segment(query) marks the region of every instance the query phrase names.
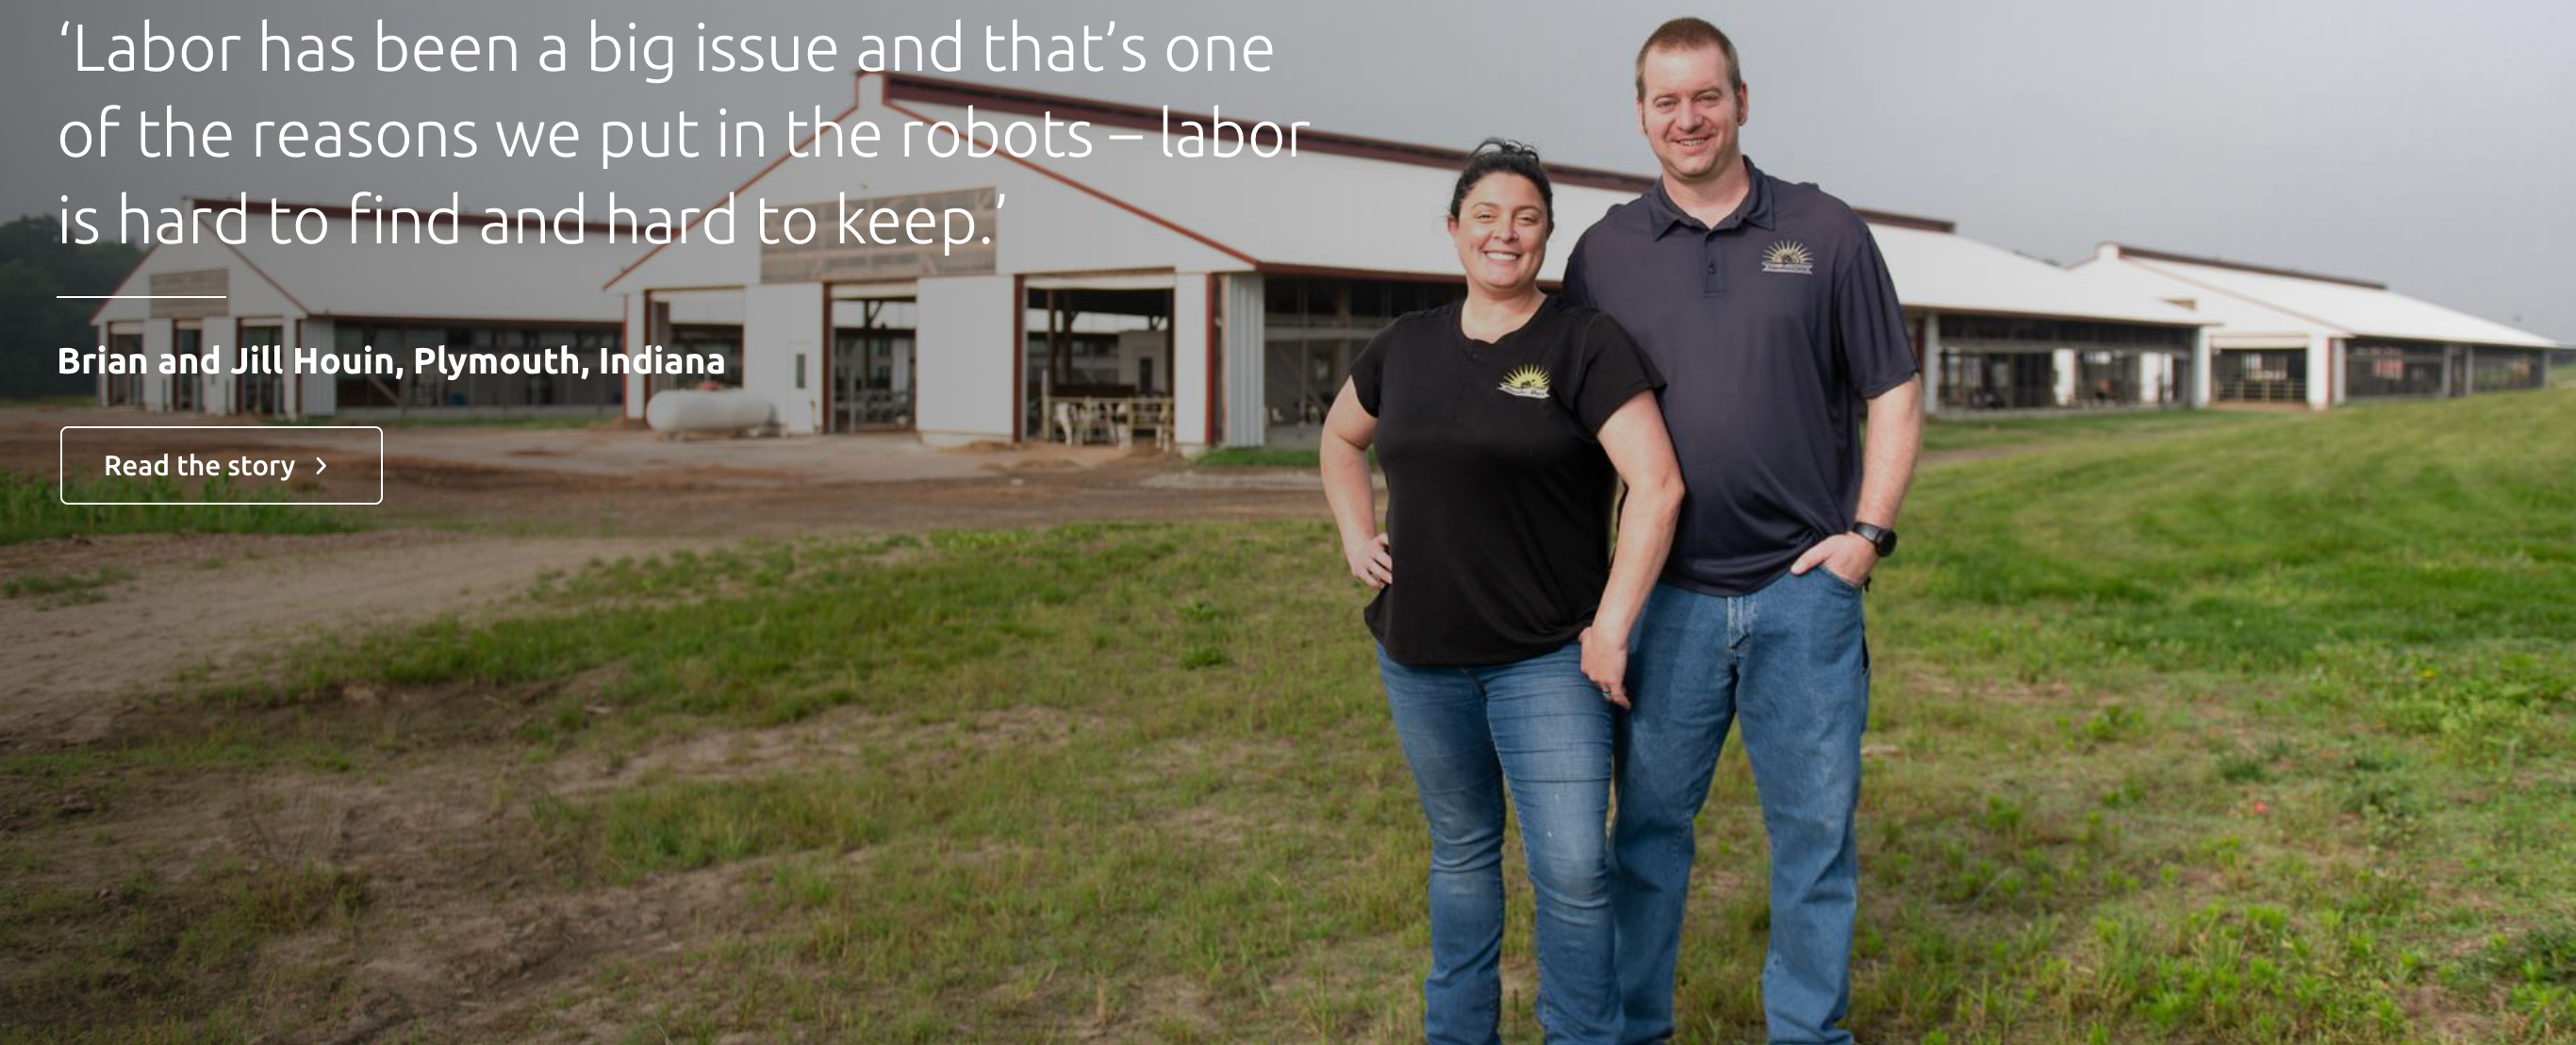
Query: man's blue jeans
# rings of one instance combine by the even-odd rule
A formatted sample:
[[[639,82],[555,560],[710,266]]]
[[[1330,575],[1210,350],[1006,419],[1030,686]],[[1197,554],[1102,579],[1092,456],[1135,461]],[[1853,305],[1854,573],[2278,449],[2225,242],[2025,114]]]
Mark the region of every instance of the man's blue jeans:
[[[1495,1045],[1501,997],[1499,965],[1505,910],[1501,865],[1506,817],[1505,784],[1518,815],[1535,899],[1539,1022],[1550,1045],[1608,1045],[1618,1030],[1605,846],[1612,763],[1611,707],[1581,671],[1579,646],[1570,644],[1552,654],[1496,667],[1418,668],[1394,662],[1380,648],[1379,662],[1392,716],[1428,823],[1433,848],[1428,883],[1433,968],[1424,984],[1426,1040],[1434,1045]]]
[[[1860,590],[1819,566],[1802,575],[1785,575],[1752,594],[1722,598],[1659,584],[1649,599],[1632,645],[1628,684],[1634,710],[1620,716],[1612,872],[1624,1043],[1664,1042],[1674,1034],[1675,968],[1695,847],[1693,821],[1704,801],[1729,724],[1740,719],[1771,852],[1769,947],[1761,981],[1769,1040],[1775,1043],[1848,1043],[1849,967],[1857,893],[1855,814],[1869,679]]]

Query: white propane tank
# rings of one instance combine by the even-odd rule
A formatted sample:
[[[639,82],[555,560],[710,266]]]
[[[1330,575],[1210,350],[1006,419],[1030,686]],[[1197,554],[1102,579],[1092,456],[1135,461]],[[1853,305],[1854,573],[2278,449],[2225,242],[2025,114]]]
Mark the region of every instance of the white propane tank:
[[[772,406],[764,396],[741,387],[709,390],[670,390],[655,393],[646,405],[646,421],[654,431],[673,437],[694,433],[732,433],[767,425],[771,420]]]

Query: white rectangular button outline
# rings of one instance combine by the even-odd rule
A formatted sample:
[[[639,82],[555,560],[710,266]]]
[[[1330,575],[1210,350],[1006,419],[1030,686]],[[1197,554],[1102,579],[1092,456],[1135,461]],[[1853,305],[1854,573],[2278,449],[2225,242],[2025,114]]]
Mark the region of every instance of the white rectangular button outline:
[[[385,498],[387,459],[385,432],[381,426],[361,425],[294,426],[267,428],[250,428],[238,425],[80,425],[61,427],[58,434],[57,501],[64,506],[118,506],[155,505],[175,507],[219,506],[380,506]],[[180,501],[100,502],[72,502],[67,500],[67,437],[70,430],[175,430],[279,433],[295,431],[339,430],[373,430],[379,437],[379,491],[375,501],[316,502],[287,500],[269,501],[194,502]]]

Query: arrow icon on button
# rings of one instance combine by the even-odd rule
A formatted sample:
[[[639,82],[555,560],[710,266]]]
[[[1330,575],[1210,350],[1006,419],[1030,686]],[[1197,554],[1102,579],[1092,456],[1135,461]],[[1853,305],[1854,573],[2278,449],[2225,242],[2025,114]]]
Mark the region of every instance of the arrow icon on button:
[[[327,462],[317,456],[317,467],[315,473],[317,475],[327,470]]]

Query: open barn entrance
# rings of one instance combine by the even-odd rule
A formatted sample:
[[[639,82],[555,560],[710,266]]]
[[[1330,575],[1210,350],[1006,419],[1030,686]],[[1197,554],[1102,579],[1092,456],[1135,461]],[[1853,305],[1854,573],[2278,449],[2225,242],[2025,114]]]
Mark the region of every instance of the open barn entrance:
[[[1174,436],[1173,278],[1151,273],[1030,277],[1025,293],[1022,437],[1074,444],[1099,443],[1130,445],[1141,440],[1169,448]]]

